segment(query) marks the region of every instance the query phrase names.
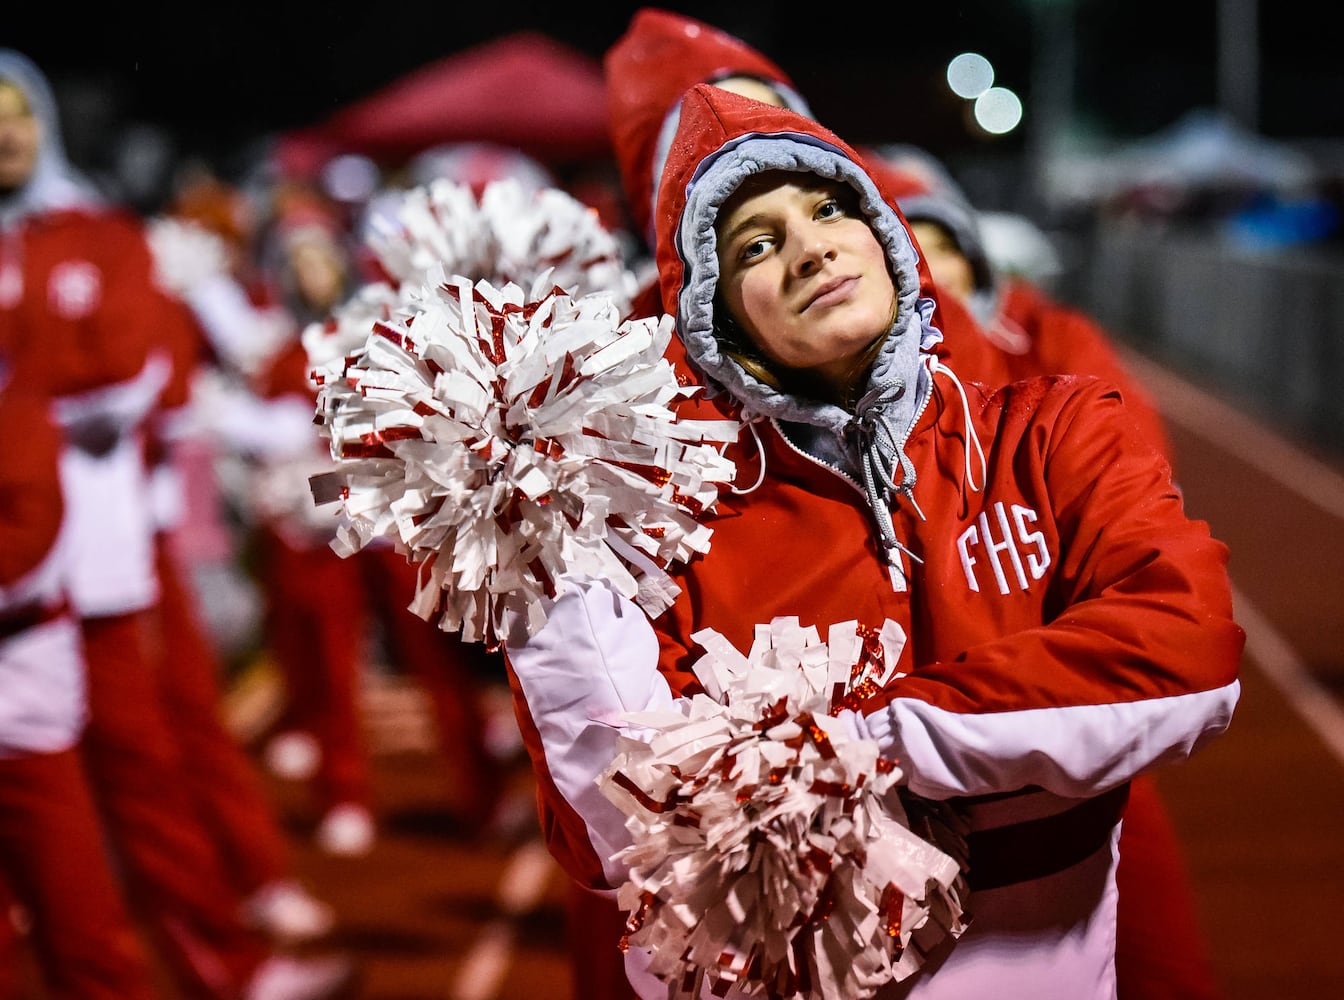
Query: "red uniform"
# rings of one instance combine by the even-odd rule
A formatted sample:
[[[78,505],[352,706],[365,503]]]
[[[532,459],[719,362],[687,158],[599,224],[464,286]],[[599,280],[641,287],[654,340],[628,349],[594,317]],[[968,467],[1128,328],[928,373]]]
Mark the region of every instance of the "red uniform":
[[[6,458],[0,465],[0,876],[32,919],[31,937],[48,994],[54,998],[146,998],[153,997],[149,966],[105,850],[103,831],[76,744],[87,717],[84,666],[77,625],[66,604],[61,529],[64,515],[58,462],[62,441],[48,418],[49,401],[6,386],[10,373],[0,371],[0,424],[7,432]],[[20,982],[0,980],[0,997],[18,998]],[[0,923],[0,935],[14,951],[8,913]],[[17,973],[17,954],[5,967]]]
[[[66,433],[60,468],[69,542],[68,596],[78,618],[87,666],[89,718],[82,735],[83,760],[133,909],[154,936],[164,960],[189,996],[227,996],[242,989],[268,955],[268,947],[241,924],[237,895],[231,892],[182,778],[184,765],[161,702],[160,671],[149,644],[159,585],[154,568],[154,532],[146,466],[147,421],[171,372],[170,354],[159,340],[165,329],[164,298],[154,286],[150,252],[141,223],[128,213],[103,205],[64,160],[58,141],[59,127],[45,82],[27,62],[11,57],[1,69],[4,77],[23,89],[32,113],[42,120],[40,153],[28,180],[0,201],[5,222],[0,238],[0,348],[13,357],[15,380],[52,398],[54,418]]]
[[[1235,676],[1244,636],[1232,619],[1225,547],[1184,514],[1179,494],[1109,383],[1086,377],[1045,377],[997,389],[960,379],[930,357],[932,291],[907,229],[852,150],[809,119],[699,86],[684,101],[657,212],[661,289],[692,365],[758,423],[730,453],[745,485],[765,466],[762,484],[716,507],[710,551],[676,573],[682,590],[673,608],[653,621],[608,595],[600,581],[575,581],[538,635],[510,645],[524,732],[539,774],[549,846],[571,876],[597,886],[622,877],[612,853],[627,837],[620,813],[590,787],[615,754],[616,733],[603,722],[623,711],[661,705],[698,686],[689,668],[700,649],[691,635],[709,626],[745,652],[756,625],[789,615],[808,625],[900,623],[908,637],[895,674],[850,720],[900,762],[912,793],[952,803],[970,824],[971,926],[939,965],[878,993],[880,997],[1114,997],[1117,845],[1128,782],[1148,768],[1180,759],[1227,726],[1240,689]],[[746,174],[774,168],[816,171],[852,184],[897,276],[900,313],[875,365],[871,385],[904,384],[906,391],[871,399],[861,414],[764,388],[720,351],[714,332],[713,213]],[[875,502],[859,470],[875,461],[894,473]],[[892,428],[890,437],[851,431],[878,424]]]
[[[614,147],[633,217],[652,244],[651,218],[657,176],[670,143],[674,116],[669,113],[689,86],[739,75],[767,82],[788,108],[811,114],[786,72],[762,54],[733,36],[697,20],[654,7],[640,10],[604,60]],[[1098,375],[1120,386],[1129,410],[1156,448],[1171,455],[1164,426],[1147,392],[1128,374],[1102,331],[1078,311],[1066,308],[1023,280],[1001,281],[986,315],[969,309],[949,295],[941,298],[939,324],[945,336],[936,352],[962,377],[994,385],[1033,375],[1074,373]],[[1207,1000],[1217,993],[1179,847],[1161,801],[1149,778],[1139,777],[1124,832],[1125,843],[1135,842],[1131,863],[1121,866],[1122,897],[1134,900],[1135,910],[1121,906],[1121,996],[1146,1000]],[[608,941],[586,942],[585,928],[612,923],[594,914],[577,925],[578,966],[616,959]],[[867,156],[869,168],[882,173],[903,210],[906,196],[928,188],[913,177],[889,173],[880,157]],[[1160,945],[1156,947],[1145,915],[1156,911],[1168,915]],[[588,894],[576,894],[575,907],[588,912],[608,904]],[[992,280],[988,259],[983,259],[976,274]],[[645,299],[645,309],[658,309],[655,289]]]
[[[66,438],[60,457],[60,481],[69,549],[63,582],[77,620],[87,668],[88,717],[79,749],[131,907],[159,946],[160,956],[185,997],[267,1000],[315,1000],[341,987],[351,972],[344,960],[320,963],[271,956],[269,943],[243,925],[238,895],[232,892],[184,779],[188,767],[164,708],[163,665],[152,651],[153,613],[160,591],[155,569],[155,525],[146,465],[149,422],[172,371],[171,349],[164,339],[179,319],[156,284],[146,232],[133,215],[106,205],[65,159],[55,99],[41,71],[17,51],[0,50],[0,93],[4,98],[4,188],[0,192],[0,352],[12,359],[15,382],[45,395]],[[74,877],[74,860],[58,855],[59,837],[30,840],[38,866]],[[79,934],[80,919],[54,932]],[[86,898],[82,886],[69,899],[77,907]],[[93,856],[99,846],[87,844],[81,855]],[[89,904],[106,910],[94,891]],[[67,683],[66,698],[79,689]]]

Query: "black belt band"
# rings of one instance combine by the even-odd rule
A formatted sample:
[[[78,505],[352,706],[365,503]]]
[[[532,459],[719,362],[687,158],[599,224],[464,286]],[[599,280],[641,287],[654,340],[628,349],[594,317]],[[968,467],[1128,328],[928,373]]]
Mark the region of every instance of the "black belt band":
[[[64,601],[53,605],[45,605],[35,604],[22,606],[9,611],[0,611],[0,640],[5,640],[28,630],[56,619],[68,611],[68,604]]]
[[[1054,874],[1086,859],[1107,843],[1116,824],[1122,818],[1129,794],[1129,785],[1125,784],[1057,814],[989,830],[974,831],[967,835],[968,861],[967,882],[972,890],[983,891]]]

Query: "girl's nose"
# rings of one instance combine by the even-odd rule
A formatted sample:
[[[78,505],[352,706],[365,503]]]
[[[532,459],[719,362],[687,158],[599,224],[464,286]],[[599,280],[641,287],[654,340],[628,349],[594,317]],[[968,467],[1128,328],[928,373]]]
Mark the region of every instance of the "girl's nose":
[[[823,231],[813,229],[801,235],[795,241],[797,252],[793,262],[794,271],[801,276],[809,274],[823,266],[826,261],[835,259],[836,251],[833,243]]]

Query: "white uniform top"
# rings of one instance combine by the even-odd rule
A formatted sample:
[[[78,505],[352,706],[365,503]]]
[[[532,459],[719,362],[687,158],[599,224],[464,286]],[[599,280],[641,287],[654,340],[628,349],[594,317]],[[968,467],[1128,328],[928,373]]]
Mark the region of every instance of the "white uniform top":
[[[65,751],[75,745],[88,718],[85,666],[77,621],[67,612],[10,634],[0,631],[0,758]],[[0,623],[8,616],[27,608],[59,608],[64,602],[63,586],[67,571],[68,537],[64,531],[44,562],[10,586],[0,586]]]

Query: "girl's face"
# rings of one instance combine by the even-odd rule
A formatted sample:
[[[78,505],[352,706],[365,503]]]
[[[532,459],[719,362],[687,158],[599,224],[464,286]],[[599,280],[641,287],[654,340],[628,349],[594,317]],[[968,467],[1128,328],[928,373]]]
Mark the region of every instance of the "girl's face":
[[[721,89],[777,107],[786,107],[785,102],[778,91],[764,81],[748,76],[737,75],[725,78],[713,84]]]
[[[833,388],[845,389],[857,375],[858,362],[873,342],[889,330],[896,313],[896,294],[884,250],[857,207],[856,196],[849,186],[807,174],[767,173],[748,180],[721,209],[716,225],[721,299],[740,327],[770,361],[794,370],[813,372]]]
[[[924,256],[934,283],[965,301],[974,291],[974,273],[970,262],[961,251],[951,233],[940,224],[928,221],[912,221],[909,225]]]
[[[309,307],[320,312],[331,311],[342,299],[346,277],[343,263],[338,250],[325,239],[303,238],[294,241],[288,250],[289,260],[295,287],[303,301]]]
[[[37,160],[41,136],[41,125],[32,113],[23,91],[9,81],[0,80],[0,193],[12,191],[27,182],[33,171]]]

